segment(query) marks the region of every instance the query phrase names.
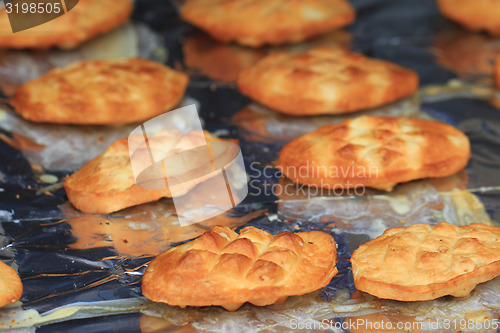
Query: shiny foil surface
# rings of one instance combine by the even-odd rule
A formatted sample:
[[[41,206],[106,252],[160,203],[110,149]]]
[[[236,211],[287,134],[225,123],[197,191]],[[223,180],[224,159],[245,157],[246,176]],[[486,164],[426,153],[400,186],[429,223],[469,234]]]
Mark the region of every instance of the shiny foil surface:
[[[357,11],[357,19],[353,25],[300,44],[256,49],[220,44],[178,17],[178,3],[162,0],[137,0],[131,23],[71,51],[0,51],[0,86],[2,93],[0,115],[0,258],[16,269],[22,279],[24,292],[20,302],[0,310],[0,330],[9,328],[19,332],[286,332],[299,327],[303,332],[342,331],[335,323],[348,324],[359,319],[374,323],[383,321],[427,324],[419,332],[437,332],[430,325],[435,322],[469,320],[491,321],[500,317],[500,278],[481,284],[466,298],[447,297],[425,302],[401,302],[378,299],[355,290],[349,258],[358,246],[381,235],[386,228],[422,223],[436,224],[443,221],[462,226],[473,222],[500,226],[500,99],[493,86],[493,57],[500,52],[500,39],[467,31],[441,16],[434,0],[350,0]],[[140,57],[165,63],[190,75],[191,80],[182,105],[196,104],[205,129],[220,137],[238,140],[244,157],[249,180],[253,185],[246,200],[229,212],[201,223],[180,227],[172,200],[166,199],[130,208],[105,216],[80,213],[68,202],[63,186],[66,177],[103,151],[116,139],[128,135],[137,124],[118,126],[68,126],[30,123],[15,115],[8,101],[18,85],[51,69],[82,59],[104,57]],[[307,295],[290,297],[284,304],[260,307],[247,304],[233,313],[218,307],[182,308],[149,302],[141,294],[141,278],[150,260],[169,248],[197,237],[214,225],[224,225],[237,230],[245,226],[254,226],[270,232],[319,230],[332,234],[338,245],[338,273],[326,287]],[[391,193],[369,190],[353,195],[309,195],[299,192],[292,195],[273,190],[287,184],[273,167],[282,146],[291,140],[324,125],[338,122],[362,114],[412,117],[442,121],[461,129],[470,138],[472,155],[467,167],[459,173],[445,178],[420,180],[398,185]],[[270,110],[240,95],[234,82],[239,71],[274,51],[299,52],[316,46],[343,46],[371,57],[388,60],[417,71],[420,77],[420,90],[412,97],[375,109],[340,116],[290,117]],[[465,327],[462,331],[482,331]]]

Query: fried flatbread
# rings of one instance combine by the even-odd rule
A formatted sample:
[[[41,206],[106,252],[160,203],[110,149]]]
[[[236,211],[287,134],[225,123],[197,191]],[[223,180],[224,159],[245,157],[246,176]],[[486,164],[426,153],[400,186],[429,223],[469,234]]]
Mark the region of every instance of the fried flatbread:
[[[399,66],[386,61],[373,59],[364,56],[341,48],[327,48],[321,47],[298,54],[284,53],[276,53],[268,56],[256,64],[243,70],[238,77],[238,87],[241,92],[262,104],[282,113],[299,116],[325,114],[335,114],[346,113],[379,106],[386,104],[411,95],[418,89],[418,75],[413,71]]]
[[[88,213],[106,214],[137,205],[158,200],[164,197],[171,197],[170,188],[162,189],[154,189],[141,187],[136,182],[131,164],[129,145],[132,141],[128,138],[123,138],[114,142],[100,155],[86,164],[79,170],[66,179],[64,185],[69,201],[79,210]],[[178,131],[162,131],[150,138],[148,142],[152,146],[159,147],[164,150],[165,154],[174,153],[178,150],[182,151],[184,146],[191,146],[196,142],[203,144],[205,140],[209,142],[222,141],[206,132],[201,133],[194,131],[183,134]],[[176,193],[186,193],[200,182],[209,178],[208,176],[197,181],[190,181],[176,187]],[[136,149],[135,154],[148,154],[147,149]],[[214,155],[214,161],[222,156]],[[140,155],[137,159],[141,160]]]
[[[265,45],[277,45],[285,43],[294,43],[299,42],[336,28],[344,26],[354,21],[355,11],[347,0],[228,0],[187,0],[181,9],[181,16],[187,21],[204,30],[216,39],[223,42],[236,42],[243,45],[254,47]]]
[[[24,48],[43,49],[54,47],[65,49],[75,48],[82,43],[123,24],[129,19],[133,9],[133,4],[131,0],[80,0],[76,6],[64,15],[46,23],[26,30],[14,33],[12,31],[7,13],[5,8],[0,10],[0,48],[11,48],[20,49]]]
[[[470,157],[470,144],[467,136],[452,126],[434,121],[397,117],[362,116],[337,124],[324,126],[315,131],[293,140],[282,148],[277,165],[287,177],[301,184],[331,189],[344,188],[368,187],[390,191],[397,183],[430,177],[434,178],[452,175],[465,167]]]
[[[484,30],[495,36],[500,36],[500,20],[498,19],[500,16],[500,0],[476,0],[472,1],[468,0],[438,0],[437,3],[443,15],[459,23],[468,29],[474,31],[479,31]]]
[[[383,235],[360,246],[353,254],[351,260],[354,279],[357,289],[381,298],[391,299],[403,301],[418,301],[434,299],[442,296],[449,295],[460,297],[467,296],[478,284],[492,279],[500,274],[500,228],[478,224],[460,227],[444,222],[434,226],[423,224],[417,224],[407,227],[392,228],[385,231]]]
[[[23,288],[22,283],[16,271],[11,267],[0,261],[0,307],[13,303],[17,302],[21,297],[23,292]]]
[[[11,103],[17,112],[25,119],[36,122],[71,124],[117,124],[144,121],[168,111],[179,103],[183,96],[189,79],[186,75],[161,64],[142,59],[126,59],[122,60],[88,60],[75,63],[63,68],[54,69],[43,75],[20,86],[17,90]]]
[[[323,287],[328,284],[333,276],[338,272],[336,268],[336,244],[332,236],[324,232],[316,231],[294,233],[284,232],[274,236],[265,231],[252,227],[243,228],[239,235],[226,227],[217,226],[195,240],[173,248],[155,258],[149,265],[143,277],[142,288],[143,293],[149,300],[180,306],[202,306],[219,305],[231,311],[238,309],[245,301],[260,306],[283,302],[287,296],[305,294]]]

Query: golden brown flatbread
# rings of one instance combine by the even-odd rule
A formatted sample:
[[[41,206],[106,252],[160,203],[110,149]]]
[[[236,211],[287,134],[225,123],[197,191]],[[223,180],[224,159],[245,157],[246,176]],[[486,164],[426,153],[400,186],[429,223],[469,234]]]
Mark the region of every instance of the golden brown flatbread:
[[[284,232],[274,236],[265,231],[252,227],[243,228],[239,235],[226,227],[217,226],[193,241],[173,248],[155,258],[149,265],[143,277],[142,288],[143,293],[149,300],[180,306],[202,306],[219,305],[231,311],[238,309],[245,301],[260,306],[283,302],[287,296],[305,294],[323,287],[328,284],[333,276],[338,272],[336,268],[336,245],[332,236],[324,232],[316,231],[294,233]]]
[[[276,53],[268,56],[253,66],[245,69],[240,73],[237,83],[240,91],[258,102],[283,113],[300,116],[309,115],[346,113],[380,106],[411,95],[418,89],[418,76],[414,71],[406,69],[386,61],[371,59],[359,54],[351,52],[342,48],[325,48],[321,47],[298,54],[284,53]]]
[[[107,214],[129,207],[158,200],[164,197],[172,197],[169,189],[152,189],[139,186],[135,180],[129,154],[129,142],[132,142],[127,138],[123,138],[114,142],[100,155],[86,164],[79,170],[66,179],[64,185],[69,201],[79,210],[86,213]],[[183,147],[195,145],[195,143],[203,144],[206,142],[223,141],[205,132],[193,131],[183,134],[178,131],[160,131],[149,139],[149,144],[164,149],[167,154],[182,151]],[[177,193],[186,192],[200,183],[192,181],[176,187]],[[137,154],[148,154],[147,150],[137,149],[131,149]],[[212,155],[214,161],[222,156]],[[200,182],[211,177],[199,179]]]
[[[21,298],[23,291],[23,286],[21,280],[18,275],[16,271],[11,267],[0,261],[0,307],[13,303],[17,302]]]
[[[357,289],[381,298],[391,299],[403,301],[418,301],[434,299],[442,296],[449,295],[460,297],[467,296],[478,284],[492,279],[500,274],[500,228],[478,224],[460,227],[444,222],[434,226],[423,224],[417,224],[407,227],[392,228],[385,231],[383,235],[360,246],[353,254],[351,260],[354,279]]]
[[[36,122],[71,124],[117,124],[143,121],[168,111],[179,103],[183,97],[189,80],[186,75],[161,64],[142,59],[126,59],[122,60],[87,60],[75,63],[63,68],[54,69],[43,75],[20,86],[17,90],[11,103],[17,112],[25,119]]]
[[[500,36],[500,20],[498,19],[500,16],[500,0],[438,0],[438,5],[443,15],[461,24],[470,30],[474,31],[487,30],[491,35]]]
[[[5,9],[0,10],[0,48],[14,48],[19,49],[23,48],[44,49],[55,47],[66,49],[74,48],[84,42],[113,29],[128,21],[133,9],[133,4],[131,0],[80,0],[76,6],[64,15],[42,25],[26,30],[15,33],[12,32],[9,19]]]
[[[332,190],[342,188],[370,187],[389,191],[398,183],[429,177],[444,177],[454,174],[465,167],[470,157],[470,146],[468,138],[463,133],[449,125],[434,121],[397,117],[362,116],[337,124],[324,126],[315,131],[293,140],[282,148],[277,165],[287,177],[298,183]]]
[[[347,0],[198,0],[187,0],[181,9],[181,16],[186,20],[209,33],[214,38],[222,42],[236,42],[245,46],[258,47],[266,44],[275,45],[299,42],[336,28],[344,26],[354,21],[355,12]]]

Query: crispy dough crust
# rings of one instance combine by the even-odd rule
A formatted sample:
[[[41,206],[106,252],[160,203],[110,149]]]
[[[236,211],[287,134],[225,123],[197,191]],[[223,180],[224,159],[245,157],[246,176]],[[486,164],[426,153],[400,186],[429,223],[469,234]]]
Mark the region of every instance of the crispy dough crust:
[[[30,81],[19,87],[11,103],[19,114],[24,118],[31,121],[38,122],[73,124],[116,124],[143,121],[165,112],[176,106],[183,97],[189,78],[184,74],[173,70],[161,64],[141,59],[129,59],[125,60],[91,60],[78,62],[67,67],[54,69],[38,78]]]
[[[206,31],[216,39],[223,42],[236,42],[245,46],[258,47],[266,44],[275,45],[299,42],[328,31],[352,23],[355,17],[355,12],[347,0],[227,0],[187,0],[181,9],[181,16],[186,20]]]
[[[86,213],[107,214],[129,207],[158,200],[164,197],[171,197],[169,189],[161,190],[147,189],[137,185],[135,180],[130,161],[128,139],[122,138],[113,143],[100,155],[86,164],[79,170],[66,179],[64,185],[69,201],[79,210]],[[157,137],[155,143],[167,147],[173,152],[187,142],[201,139],[197,134],[191,132],[185,135],[172,133],[164,136]],[[186,193],[199,183],[189,181],[183,189]],[[222,141],[204,131],[206,141]]]
[[[82,43],[119,26],[128,21],[133,9],[133,4],[131,0],[80,0],[77,6],[64,15],[42,25],[21,32],[13,33],[10,26],[8,17],[5,9],[0,10],[0,48],[13,48],[20,49],[24,48],[43,49],[54,47],[65,49],[75,48]]]
[[[353,254],[351,260],[355,285],[360,290],[381,298],[392,299],[403,301],[420,301],[433,299],[447,295],[459,297],[467,296],[478,284],[492,279],[500,274],[500,228],[478,224],[460,227],[444,222],[434,226],[423,224],[418,224],[407,227],[393,228],[386,230],[383,235],[360,246]]]
[[[461,24],[470,30],[474,31],[487,30],[491,35],[500,36],[500,22],[498,18],[500,17],[500,0],[476,0],[472,1],[468,0],[438,0],[438,5],[443,15]]]
[[[449,125],[433,121],[405,118],[362,116],[337,124],[324,126],[315,131],[293,140],[282,148],[277,165],[287,177],[301,184],[332,189],[364,186],[386,190],[390,190],[398,183],[423,178],[449,176],[465,168],[470,156],[470,146],[468,138],[461,132]]]
[[[287,296],[305,294],[323,287],[328,284],[333,276],[338,272],[336,268],[336,245],[332,236],[326,233],[317,231],[294,233],[284,232],[274,236],[262,230],[251,227],[244,228],[239,235],[226,227],[217,226],[194,241],[173,248],[155,258],[149,265],[143,277],[142,288],[143,293],[149,300],[180,306],[202,306],[219,305],[234,311],[246,302],[262,306],[284,301]]]
[[[273,109],[287,114],[300,116],[307,115],[347,113],[386,104],[413,94],[418,89],[418,76],[414,71],[406,69],[386,61],[371,59],[359,54],[351,52],[342,48],[327,48],[321,47],[300,54],[280,53],[272,54],[265,58],[255,65],[244,70],[240,74],[237,81],[239,90],[244,94]]]
[[[0,261],[0,307],[9,304],[17,302],[21,297],[23,292],[23,288],[21,280],[18,275],[16,271],[11,267]]]

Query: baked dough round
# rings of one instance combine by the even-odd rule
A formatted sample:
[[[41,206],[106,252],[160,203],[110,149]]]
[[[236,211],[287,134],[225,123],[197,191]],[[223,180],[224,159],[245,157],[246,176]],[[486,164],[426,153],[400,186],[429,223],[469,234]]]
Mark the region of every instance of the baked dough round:
[[[443,15],[461,24],[470,30],[475,31],[484,30],[495,36],[500,36],[500,0],[438,0],[438,5]]]
[[[13,303],[17,302],[21,297],[23,292],[23,288],[22,283],[16,271],[11,267],[0,261],[0,307]]]
[[[158,200],[163,197],[167,197],[169,193],[165,190],[146,189],[137,185],[135,181],[130,161],[128,145],[128,139],[124,138],[116,141],[107,148],[105,152],[95,158],[86,164],[79,170],[66,179],[64,185],[69,201],[79,210],[87,213],[98,214],[105,214],[121,210],[121,209],[141,204]]]
[[[143,121],[168,111],[179,103],[183,96],[189,80],[186,75],[161,64],[141,59],[128,59],[124,60],[88,60],[75,63],[63,68],[54,69],[43,75],[20,86],[17,90],[11,103],[19,114],[25,119],[36,122],[71,124],[117,124]]]
[[[139,155],[133,155],[140,161],[151,161],[147,158],[140,157],[140,154],[149,154],[145,149],[140,149],[139,143],[144,139],[141,133],[139,137],[132,137],[119,139],[114,142],[101,154],[87,163],[79,170],[67,178],[64,185],[69,201],[78,209],[83,212],[95,214],[108,214],[129,207],[158,200],[164,197],[173,197],[169,189],[157,189],[145,188],[138,185],[134,176],[130,158],[130,143],[137,140],[139,149],[131,148],[134,153]],[[188,147],[198,146],[207,142],[224,141],[205,131],[201,132],[193,131],[183,134],[177,130],[162,130],[147,139],[151,147],[161,147],[165,154],[181,151]],[[208,175],[203,178],[198,178],[199,182],[187,181],[181,186],[177,186],[176,193],[186,193],[201,182],[212,177]],[[214,151],[213,160],[215,164],[225,157],[226,151]]]
[[[413,71],[385,61],[367,58],[363,55],[351,52],[342,48],[327,48],[321,47],[300,54],[276,53],[268,56],[253,66],[245,69],[240,73],[237,83],[239,89],[242,93],[275,110],[287,114],[300,116],[309,115],[346,113],[380,106],[411,95],[418,89],[418,75]]]
[[[243,228],[239,235],[226,227],[217,226],[195,240],[173,248],[155,258],[149,265],[143,277],[142,288],[144,296],[153,301],[180,306],[202,306],[219,305],[229,310],[237,310],[245,301],[260,306],[283,302],[287,296],[305,294],[326,286],[337,272],[336,265],[336,244],[332,236],[324,232],[316,231],[294,233],[284,232],[274,236],[265,231],[252,227]]]
[[[129,18],[133,10],[133,4],[131,0],[80,0],[78,4],[66,14],[44,24],[22,31],[13,34],[5,8],[0,11],[0,48],[29,48],[44,49],[54,47],[66,49],[74,48],[82,43],[125,23]]]
[[[344,26],[354,21],[355,12],[347,0],[187,0],[181,9],[181,16],[187,21],[206,31],[216,39],[223,42],[236,42],[245,46],[258,47],[266,44],[275,45],[299,42],[336,28]]]
[[[434,226],[423,224],[415,224],[408,227],[391,228],[385,231],[383,235],[360,246],[353,254],[351,259],[354,281],[357,289],[381,298],[391,299],[403,301],[420,301],[433,299],[447,295],[459,297],[467,296],[478,284],[492,279],[500,274],[500,228],[478,224],[460,227],[444,222]]]
[[[468,138],[460,131],[449,125],[434,121],[397,117],[362,116],[336,124],[324,126],[292,141],[282,148],[277,165],[287,177],[298,183],[333,190],[341,188],[369,187],[384,190],[391,190],[398,183],[424,178],[444,177],[454,174],[465,167],[470,157],[470,144]]]

